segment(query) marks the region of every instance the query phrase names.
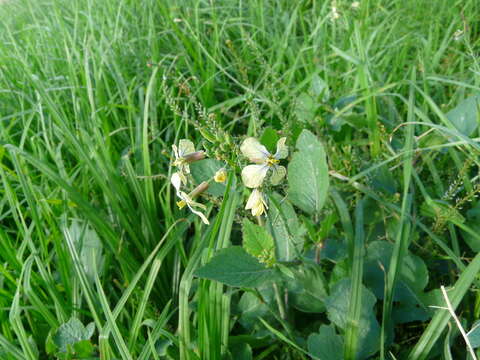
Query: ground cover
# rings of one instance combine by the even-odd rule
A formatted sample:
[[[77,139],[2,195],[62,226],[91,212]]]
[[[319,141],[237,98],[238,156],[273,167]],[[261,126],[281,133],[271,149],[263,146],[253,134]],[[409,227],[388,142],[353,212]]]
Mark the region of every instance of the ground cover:
[[[0,7],[0,359],[323,359],[473,359],[480,344],[480,298],[478,291],[480,263],[478,122],[480,6],[477,1],[378,0],[346,1],[185,0],[181,1],[11,0]]]

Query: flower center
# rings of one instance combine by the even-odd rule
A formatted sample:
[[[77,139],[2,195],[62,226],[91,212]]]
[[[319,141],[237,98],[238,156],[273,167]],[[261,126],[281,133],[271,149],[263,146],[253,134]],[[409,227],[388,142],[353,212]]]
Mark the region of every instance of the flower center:
[[[279,160],[272,157],[270,157],[266,160],[266,164],[271,167],[278,164],[279,162]]]

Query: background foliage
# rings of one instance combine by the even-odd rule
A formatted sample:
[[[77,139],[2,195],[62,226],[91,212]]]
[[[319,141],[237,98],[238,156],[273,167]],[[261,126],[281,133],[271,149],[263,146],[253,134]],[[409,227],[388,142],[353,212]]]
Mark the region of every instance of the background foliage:
[[[477,289],[480,266],[478,126],[480,8],[478,1],[362,0],[357,8],[348,0],[327,1],[201,0],[174,1],[12,0],[0,5],[0,311],[0,358],[10,359],[82,358],[123,359],[335,359],[402,358],[412,359],[465,358],[467,350],[448,312],[431,306],[446,306],[439,289],[443,284],[474,348],[479,346],[480,297]],[[263,246],[274,244],[277,265],[268,268],[257,260],[254,248],[244,248],[253,219],[243,210],[246,193],[231,173],[227,184],[214,187],[207,198],[212,226],[206,227],[195,217],[177,209],[168,179],[171,172],[171,145],[186,137],[207,150],[209,157],[193,177],[211,176],[215,158],[222,158],[233,170],[246,163],[239,155],[238,145],[245,135],[257,136],[271,151],[279,135],[286,136],[291,153],[288,179],[268,198],[270,206]],[[262,274],[256,277],[230,276],[236,262]],[[215,262],[223,267],[208,271]]]

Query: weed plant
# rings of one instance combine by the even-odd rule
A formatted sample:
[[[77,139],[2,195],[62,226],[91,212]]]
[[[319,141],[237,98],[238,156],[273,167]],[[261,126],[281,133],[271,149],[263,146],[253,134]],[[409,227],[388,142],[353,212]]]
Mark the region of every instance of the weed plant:
[[[480,297],[478,292],[480,263],[479,138],[480,65],[478,61],[480,34],[480,3],[475,0],[287,0],[108,0],[8,0],[0,5],[0,358],[10,360],[57,359],[311,359],[476,359],[480,340]]]

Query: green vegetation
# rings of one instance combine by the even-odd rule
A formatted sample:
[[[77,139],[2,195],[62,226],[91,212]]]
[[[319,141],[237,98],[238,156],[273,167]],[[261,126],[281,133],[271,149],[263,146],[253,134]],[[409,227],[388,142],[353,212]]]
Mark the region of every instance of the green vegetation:
[[[0,358],[9,360],[38,359],[321,359],[462,359],[480,356],[480,278],[480,222],[480,132],[478,111],[480,104],[480,3],[475,0],[297,0],[108,0],[10,0],[0,4]],[[254,156],[260,145],[255,138],[269,150]],[[257,171],[269,171],[263,182]]]

